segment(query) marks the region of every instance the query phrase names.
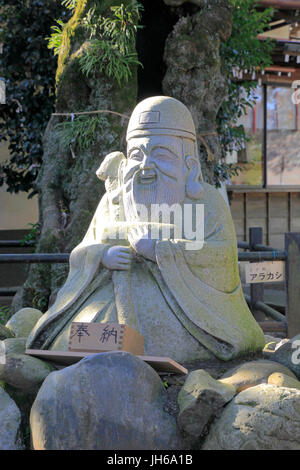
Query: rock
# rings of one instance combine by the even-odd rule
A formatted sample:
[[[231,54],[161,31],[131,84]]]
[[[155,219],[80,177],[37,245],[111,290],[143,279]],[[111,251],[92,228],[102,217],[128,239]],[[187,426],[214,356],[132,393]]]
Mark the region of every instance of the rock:
[[[23,354],[10,353],[4,356],[0,362],[0,379],[12,386],[20,389],[29,391],[39,387],[44,380],[54,369],[51,365],[39,359]]]
[[[39,310],[32,308],[23,308],[14,314],[9,320],[5,326],[11,331],[13,332],[16,337],[23,337],[27,338],[35,325],[40,318],[43,314]]]
[[[262,354],[263,358],[268,359],[272,361],[273,355],[275,350],[283,344],[282,342],[285,341],[289,341],[285,339],[284,340],[267,335],[265,335],[266,344],[265,345],[262,351]]]
[[[265,335],[265,341],[266,341],[265,345],[264,350],[269,351],[274,351],[277,345],[278,344],[282,341],[280,340],[282,339],[274,337],[269,335]]]
[[[4,339],[13,337],[15,336],[13,332],[9,329],[3,325],[1,323],[0,325],[0,340],[4,340]]]
[[[182,444],[177,430],[175,418],[166,413],[163,409],[166,399],[166,392],[160,377],[148,364],[127,352],[120,351],[94,354],[83,359],[78,363],[50,374],[46,379],[39,391],[31,410],[30,420],[33,446],[36,450],[135,450],[182,449]]]
[[[228,371],[224,374],[220,380],[224,384],[230,384],[234,386],[238,392],[262,383],[267,383],[268,378],[272,373],[276,372],[280,372],[293,378],[296,379],[296,376],[286,367],[275,362],[268,360],[259,360],[247,362],[232,369]]]
[[[201,449],[203,450],[299,450],[300,446],[300,391],[295,389],[279,387],[267,384],[261,384],[241,392],[226,406],[220,418],[211,426],[210,431]]]
[[[21,354],[25,353],[26,345],[26,338],[8,338],[0,342],[0,357],[4,355],[7,355],[15,353],[17,354]]]
[[[23,446],[21,438],[20,428],[21,422],[21,414],[16,404],[4,390],[0,385],[0,449],[1,450],[22,450]]]
[[[275,349],[275,351],[286,343],[290,341],[288,338],[283,338],[285,339],[282,339],[276,343],[275,347],[274,351]]]
[[[280,346],[275,351],[272,356],[272,360],[277,362],[289,368],[296,375],[299,380],[300,378],[300,334],[294,337]]]
[[[188,376],[184,385],[180,391],[178,397],[179,410],[178,423],[180,430],[185,434],[197,437],[201,435],[206,425],[219,411],[225,404],[233,398],[236,392],[235,387],[229,384],[223,384],[213,378],[204,370],[201,369],[191,372]]]
[[[274,373],[269,376],[268,381],[267,383],[270,384],[282,387],[294,388],[300,390],[300,381],[293,379],[293,378],[282,373]]]

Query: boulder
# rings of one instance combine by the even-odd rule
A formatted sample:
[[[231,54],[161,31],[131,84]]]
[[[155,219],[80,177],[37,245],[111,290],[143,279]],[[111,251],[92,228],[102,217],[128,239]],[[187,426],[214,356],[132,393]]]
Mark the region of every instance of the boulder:
[[[286,343],[290,341],[288,338],[283,338],[285,339],[281,339],[278,343],[277,341],[275,348],[274,349],[275,351]]]
[[[25,353],[26,345],[26,338],[8,338],[0,342],[0,356],[12,354],[12,353],[21,354]]]
[[[179,392],[178,399],[179,408],[178,423],[180,430],[185,434],[196,437],[201,435],[209,421],[217,414],[224,405],[234,397],[236,390],[234,386],[229,384],[224,384],[211,377],[205,370],[199,369],[190,373],[187,378],[184,385]]]
[[[23,444],[21,438],[20,428],[21,422],[21,414],[16,404],[5,391],[0,385],[0,450],[23,450]]]
[[[178,433],[175,418],[164,411],[166,391],[159,376],[148,364],[127,352],[118,351],[90,355],[73,365],[52,373],[47,377],[38,393],[31,410],[30,421],[33,446],[36,450],[137,450],[182,449],[182,443]]]
[[[42,315],[42,312],[36,309],[32,308],[23,308],[15,313],[9,320],[6,324],[6,328],[10,330],[16,337],[23,337],[27,338],[35,325]]]
[[[285,366],[295,373],[298,379],[300,379],[300,334],[294,337],[288,341],[283,343],[281,346],[276,349],[272,356],[272,360],[277,362]]]
[[[50,372],[54,370],[53,366],[39,359],[23,354],[9,353],[11,354],[0,355],[0,379],[12,386],[16,388],[28,391],[38,388]]]
[[[281,342],[281,338],[277,338],[270,335],[264,335],[265,337],[265,345],[264,350],[269,351],[274,351],[279,343]]]
[[[300,450],[300,391],[295,389],[279,387],[268,384],[261,384],[243,391],[236,396],[225,408],[220,418],[214,422],[202,446],[202,450]]]
[[[257,360],[244,363],[228,371],[221,377],[220,382],[233,385],[236,389],[237,392],[239,392],[253,386],[257,385],[261,383],[267,383],[269,377],[272,373],[276,372],[280,372],[291,377],[295,379],[297,378],[293,372],[292,372],[286,367],[276,362],[269,360]]]
[[[25,352],[25,348],[26,340],[25,338],[7,338],[1,341],[0,342],[0,378],[3,371],[3,366],[1,369],[1,364],[2,366],[6,363],[8,355],[14,353],[21,354]]]
[[[269,376],[268,381],[267,383],[270,384],[282,387],[294,388],[300,390],[300,381],[293,379],[293,378],[282,373],[274,373]]]

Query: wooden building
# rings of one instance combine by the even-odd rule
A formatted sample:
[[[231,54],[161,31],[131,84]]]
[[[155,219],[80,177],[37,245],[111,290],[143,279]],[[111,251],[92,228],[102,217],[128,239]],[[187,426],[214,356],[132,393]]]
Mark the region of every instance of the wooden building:
[[[250,76],[247,70],[236,72],[236,80],[254,79],[258,83],[255,93],[255,105],[241,120],[249,140],[244,148],[228,156],[227,161],[238,163],[244,170],[227,185],[227,190],[238,239],[242,241],[248,240],[249,227],[258,226],[264,229],[264,243],[276,248],[284,248],[284,233],[289,231],[300,232],[300,116],[299,112],[300,98],[300,44],[300,0],[260,0],[261,8],[271,6],[276,8],[269,30],[258,37],[261,41],[270,36],[276,42],[272,55],[272,66],[263,71],[258,70]]]

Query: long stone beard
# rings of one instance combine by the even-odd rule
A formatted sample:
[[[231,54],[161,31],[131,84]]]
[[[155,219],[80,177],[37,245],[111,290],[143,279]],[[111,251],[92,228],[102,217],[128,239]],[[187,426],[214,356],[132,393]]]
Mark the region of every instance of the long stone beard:
[[[157,178],[155,182],[146,185],[138,182],[137,174],[133,179],[133,198],[135,203],[139,204],[143,204],[146,206],[153,204],[165,204],[170,205],[183,202],[185,195],[185,188],[184,181],[175,180],[164,174],[157,171]]]
[[[152,205],[166,204],[170,206],[174,204],[179,204],[183,202],[185,195],[185,187],[184,180],[180,181],[175,180],[162,173],[157,171],[157,177],[156,181],[150,184],[143,184],[138,182],[138,172],[134,174],[130,181],[125,184],[124,199],[124,206],[126,219],[131,221],[139,219],[140,220],[139,214],[137,210],[138,207],[143,206],[149,211]]]

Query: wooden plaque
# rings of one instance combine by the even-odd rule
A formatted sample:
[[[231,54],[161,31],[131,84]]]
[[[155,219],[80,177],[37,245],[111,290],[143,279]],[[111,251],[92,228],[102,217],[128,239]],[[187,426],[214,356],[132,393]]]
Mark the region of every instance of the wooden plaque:
[[[96,354],[95,352],[76,352],[66,351],[46,350],[26,349],[26,354],[45,360],[49,361],[66,366],[74,364],[78,362],[82,359],[91,355]],[[137,355],[137,357],[150,365],[154,369],[158,372],[163,373],[174,373],[184,375],[188,374],[188,370],[180,364],[168,357],[152,356]]]
[[[121,350],[129,352],[136,355],[142,355],[144,351],[144,337],[127,325],[115,323],[97,323],[73,322],[71,326],[68,350],[74,352],[101,352]]]

